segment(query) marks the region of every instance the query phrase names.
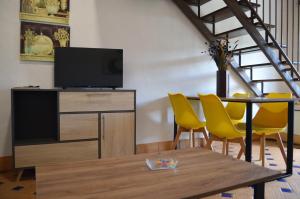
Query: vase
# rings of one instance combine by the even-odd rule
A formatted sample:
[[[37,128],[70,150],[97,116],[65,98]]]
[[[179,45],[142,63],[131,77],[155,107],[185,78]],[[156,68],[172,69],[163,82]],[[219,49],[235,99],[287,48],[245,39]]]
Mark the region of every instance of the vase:
[[[229,89],[229,76],[228,71],[224,70],[218,70],[216,73],[216,92],[219,97],[227,97],[227,96]]]
[[[61,39],[60,41],[59,39],[60,47],[67,47],[67,44],[68,40],[66,39]]]

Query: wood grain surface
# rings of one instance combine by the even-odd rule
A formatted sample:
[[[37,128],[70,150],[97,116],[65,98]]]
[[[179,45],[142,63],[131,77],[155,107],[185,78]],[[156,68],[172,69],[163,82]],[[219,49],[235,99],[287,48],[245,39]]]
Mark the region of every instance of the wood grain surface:
[[[38,166],[43,165],[55,163],[64,162],[84,160],[98,159],[98,140],[94,141],[90,141],[74,142],[65,143],[45,144],[39,145],[17,146],[15,148],[15,167],[17,168]]]
[[[162,198],[166,199],[171,198],[196,198],[203,197],[269,180],[276,178],[281,173],[269,169],[221,155],[204,149],[184,149],[186,150],[169,151],[160,153],[135,155],[117,158],[110,158],[92,161],[86,161],[41,167],[37,167],[37,199],[78,199],[103,198],[107,199],[112,198],[155,198],[157,199]],[[151,171],[145,166],[145,158],[162,158],[164,157],[171,157],[176,158],[179,162],[177,170]]]
[[[72,140],[87,139],[98,138],[98,114],[96,113],[94,114],[61,114],[60,117],[60,139],[61,141]]]
[[[60,92],[59,95],[60,100],[59,101],[60,112],[80,112],[101,111],[109,111],[130,110],[134,110],[134,92]]]
[[[135,145],[134,140],[135,132],[134,134],[135,128],[135,114],[132,112],[128,113],[105,113],[101,114],[101,158],[115,157],[134,154],[135,150]]]

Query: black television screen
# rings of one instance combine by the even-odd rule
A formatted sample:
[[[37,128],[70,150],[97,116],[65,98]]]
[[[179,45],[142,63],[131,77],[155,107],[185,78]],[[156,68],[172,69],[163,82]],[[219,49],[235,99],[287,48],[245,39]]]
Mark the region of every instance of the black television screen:
[[[93,87],[110,88],[123,87],[123,49],[111,49],[89,48],[76,48],[72,47],[70,48],[55,48],[54,76],[54,83],[55,87]]]

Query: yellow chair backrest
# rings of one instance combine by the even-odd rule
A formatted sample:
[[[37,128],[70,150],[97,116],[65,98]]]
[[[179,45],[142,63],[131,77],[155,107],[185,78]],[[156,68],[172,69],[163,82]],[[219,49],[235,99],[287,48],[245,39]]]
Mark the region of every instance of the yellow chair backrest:
[[[259,126],[267,128],[284,128],[287,124],[288,118],[287,114],[288,110],[288,103],[262,103],[258,111],[253,120],[253,124],[257,126]],[[292,98],[292,94],[290,93],[271,93],[266,96],[266,98]]]
[[[231,119],[236,120],[242,120],[244,116],[246,108],[246,104],[244,103],[229,102],[226,107],[226,110],[229,115]],[[235,98],[249,98],[250,96],[250,94],[248,93],[236,93],[232,96]]]
[[[180,126],[185,128],[190,129],[200,128],[201,123],[198,118],[191,105],[187,99],[183,94],[179,93],[169,93],[168,95],[171,102],[175,117],[176,123]]]
[[[240,135],[238,131],[234,126],[228,114],[225,109],[225,108],[220,100],[216,95],[211,94],[209,95],[199,95],[202,105],[204,113],[206,120],[206,126],[209,132],[216,136],[220,138],[233,138],[240,137]]]

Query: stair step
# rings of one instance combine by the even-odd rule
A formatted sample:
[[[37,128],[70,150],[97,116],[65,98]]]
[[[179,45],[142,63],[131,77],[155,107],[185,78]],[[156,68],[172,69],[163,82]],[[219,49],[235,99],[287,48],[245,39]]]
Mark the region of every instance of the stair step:
[[[222,38],[226,37],[227,34],[229,39],[232,38],[238,37],[240,36],[247,35],[248,33],[244,27],[240,27],[238,28],[227,31],[221,33],[215,34],[215,36],[220,38],[221,36]],[[255,22],[257,23],[253,23],[256,25],[257,29],[262,30],[264,30],[258,22]],[[275,28],[275,25],[267,24],[264,25],[269,29],[272,28]]]
[[[270,66],[271,67],[272,66],[271,63],[260,63],[262,64],[258,64],[244,65],[240,66],[240,68],[247,69],[249,69],[257,67],[261,67]]]
[[[300,61],[293,61],[292,63],[295,65],[300,65]]]
[[[267,63],[253,64],[248,65],[244,65],[240,66],[240,68],[245,69],[249,69],[259,67],[267,67],[265,66],[269,67],[273,67],[273,65],[269,62]],[[288,64],[284,61],[285,62],[281,62],[281,64],[286,65]],[[288,68],[286,69],[290,70],[292,69]]]
[[[280,70],[283,72],[287,72],[292,70],[292,68],[287,68]]]
[[[208,23],[214,23],[219,22],[226,19],[233,17],[234,15],[231,11],[229,7],[224,7],[220,9],[204,16],[200,18],[205,22]],[[239,3],[242,10],[245,12],[250,10],[248,6],[247,7],[243,1],[240,1]],[[250,4],[255,8],[260,7],[260,4],[252,3]]]
[[[292,61],[290,62],[294,65],[296,65],[300,64],[300,62],[296,61]],[[285,65],[287,65],[289,64],[285,61],[280,62]]]
[[[258,51],[262,50],[256,45],[253,46],[252,46],[241,48],[240,48],[230,51],[234,54],[232,55],[238,55],[240,50],[242,54],[243,53],[249,53]],[[280,44],[278,45],[282,48],[287,48],[287,45],[285,44]],[[269,48],[270,47],[274,47],[274,44],[272,43],[268,43]]]
[[[192,6],[198,6],[198,0],[185,0],[186,3]],[[200,0],[200,6],[210,1],[212,0]]]
[[[281,82],[285,80],[282,79],[264,79],[260,80],[252,80],[251,83],[257,83],[272,82]],[[299,79],[295,78],[293,78],[293,81],[300,81]]]

